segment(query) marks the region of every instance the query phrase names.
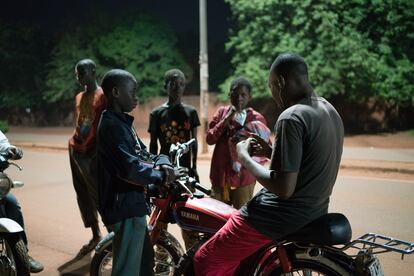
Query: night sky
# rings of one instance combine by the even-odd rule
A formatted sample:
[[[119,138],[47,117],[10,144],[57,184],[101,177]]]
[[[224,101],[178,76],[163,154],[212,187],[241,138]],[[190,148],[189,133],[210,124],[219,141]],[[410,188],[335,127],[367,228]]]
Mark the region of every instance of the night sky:
[[[2,4],[0,11],[1,18],[7,21],[32,23],[41,26],[44,30],[53,32],[58,31],[64,21],[69,18],[78,20],[80,24],[86,20],[96,12],[99,8],[106,11],[111,11],[115,16],[124,10],[133,9],[137,8],[145,13],[149,13],[165,19],[175,31],[180,33],[185,32],[193,32],[198,34],[199,22],[198,17],[199,13],[197,0],[181,0],[177,1],[155,0],[88,0],[57,1],[55,0],[30,0],[25,1],[8,1]],[[223,0],[207,0],[209,37],[214,42],[226,40],[227,30],[227,18],[230,14],[229,6],[225,4]]]
[[[111,15],[116,16],[127,10],[138,10],[162,19],[166,21],[176,33],[178,38],[178,47],[184,55],[189,65],[194,68],[194,76],[198,75],[199,37],[199,9],[197,0],[181,0],[177,1],[159,0],[73,0],[69,1],[47,0],[28,0],[24,1],[8,1],[3,3],[0,12],[0,20],[11,23],[21,23],[39,26],[46,34],[55,35],[63,30],[67,22],[81,25],[101,11],[110,12]],[[218,85],[225,79],[225,72],[229,67],[229,60],[224,51],[224,45],[227,40],[228,22],[230,15],[230,7],[221,0],[207,0],[208,26],[208,36],[210,79],[210,89],[217,90]],[[198,82],[191,85],[196,89]]]

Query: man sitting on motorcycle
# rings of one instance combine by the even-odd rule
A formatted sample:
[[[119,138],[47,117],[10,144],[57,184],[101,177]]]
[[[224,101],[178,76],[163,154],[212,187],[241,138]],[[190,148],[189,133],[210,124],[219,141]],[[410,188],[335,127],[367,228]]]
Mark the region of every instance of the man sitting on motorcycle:
[[[303,58],[295,54],[288,53],[279,55],[270,68],[269,79],[269,87],[278,108],[283,110],[275,125],[276,138],[272,149],[259,137],[250,138],[237,144],[238,157],[243,166],[250,170],[264,188],[242,207],[239,212],[235,212],[226,224],[195,253],[194,264],[196,275],[233,275],[241,261],[272,241],[277,241],[301,228],[310,222],[327,213],[329,200],[337,175],[343,147],[343,126],[341,118],[332,105],[323,98],[316,95],[308,80],[307,66]],[[266,169],[252,159],[251,155],[271,157],[270,169]]]
[[[23,215],[19,204],[16,197],[10,191],[5,198],[5,208],[7,217],[15,221],[20,224],[20,225],[24,230],[24,224]],[[0,154],[7,154],[13,160],[17,160],[22,158],[23,154],[21,149],[15,146],[10,144],[6,136],[0,130]],[[29,256],[29,260],[30,270],[31,273],[36,273],[41,272],[44,268],[42,264],[33,258]],[[25,232],[21,232],[21,237],[27,248],[28,241],[27,243],[27,238]]]

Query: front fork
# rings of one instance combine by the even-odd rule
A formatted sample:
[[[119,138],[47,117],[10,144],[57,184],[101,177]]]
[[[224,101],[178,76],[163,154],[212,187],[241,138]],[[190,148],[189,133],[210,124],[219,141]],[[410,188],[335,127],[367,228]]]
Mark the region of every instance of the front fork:
[[[283,273],[288,273],[292,271],[292,267],[285,248],[283,245],[281,245],[276,248],[276,254],[280,261],[280,265],[282,269]]]
[[[170,203],[172,199],[172,195],[170,194],[165,199],[159,198],[155,198],[153,203],[154,205],[153,209],[152,209],[148,223],[148,227],[150,235],[151,242],[155,245],[161,235],[160,234],[162,230],[166,230],[166,223],[163,222],[167,213],[168,208],[170,208]]]

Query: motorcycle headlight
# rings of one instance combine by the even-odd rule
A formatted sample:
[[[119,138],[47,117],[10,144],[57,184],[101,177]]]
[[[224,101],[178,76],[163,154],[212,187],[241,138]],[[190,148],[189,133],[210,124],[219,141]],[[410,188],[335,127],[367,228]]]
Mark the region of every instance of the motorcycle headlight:
[[[0,199],[4,198],[9,192],[12,186],[12,182],[10,178],[4,173],[0,173]]]

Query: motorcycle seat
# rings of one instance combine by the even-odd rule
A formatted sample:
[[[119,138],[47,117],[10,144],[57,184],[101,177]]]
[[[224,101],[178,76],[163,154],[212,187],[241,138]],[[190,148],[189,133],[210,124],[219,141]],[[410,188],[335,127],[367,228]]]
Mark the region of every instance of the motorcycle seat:
[[[343,214],[337,213],[331,213],[324,215],[306,225],[298,231],[291,234],[284,238],[284,240],[307,243],[318,245],[336,245],[345,244],[350,241],[352,236],[352,232],[350,224],[347,218]]]

